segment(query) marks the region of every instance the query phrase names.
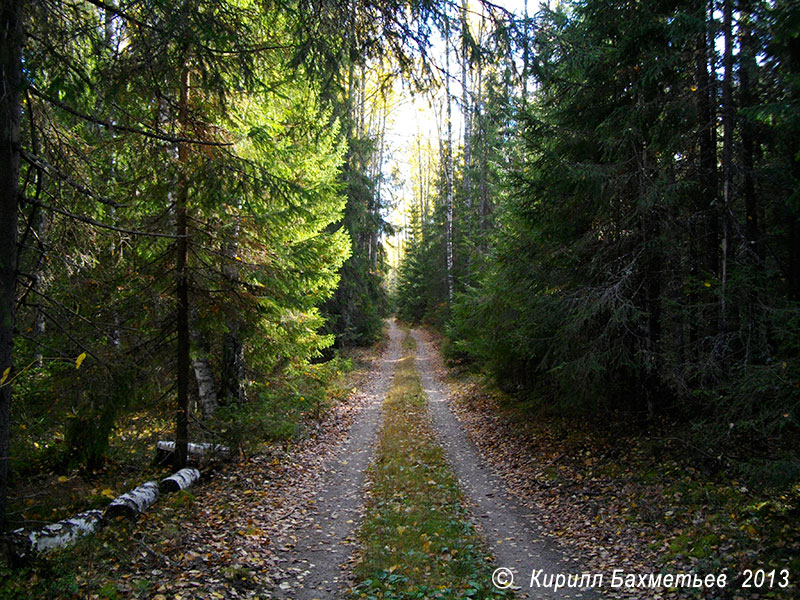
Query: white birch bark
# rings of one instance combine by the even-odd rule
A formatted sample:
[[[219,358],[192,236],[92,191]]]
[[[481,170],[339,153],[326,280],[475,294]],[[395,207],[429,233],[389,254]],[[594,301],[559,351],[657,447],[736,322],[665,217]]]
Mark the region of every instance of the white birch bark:
[[[47,526],[35,531],[26,531],[22,529],[18,529],[12,532],[4,542],[8,547],[6,553],[11,552],[20,560],[36,554],[45,553],[57,548],[65,547],[79,538],[92,533],[101,527],[103,516],[102,510],[89,510],[75,516]]]
[[[230,456],[230,450],[228,447],[220,445],[207,443],[188,443],[187,450],[190,457],[202,457],[208,455],[217,455]],[[169,453],[174,452],[176,444],[172,441],[157,441],[157,450]]]
[[[162,493],[176,492],[181,490],[186,489],[194,484],[199,480],[201,475],[199,470],[195,468],[184,468],[161,480],[159,484],[159,488]]]
[[[149,481],[126,493],[113,500],[106,509],[104,515],[104,519],[109,520],[122,516],[132,520],[156,502],[159,496],[159,485],[154,481]]]
[[[453,250],[453,163],[452,140],[452,101],[450,87],[450,62],[449,58],[450,50],[450,38],[449,18],[445,17],[445,39],[446,43],[445,66],[446,118],[447,137],[445,154],[446,164],[446,212],[447,221],[446,242],[446,257],[448,298],[451,306],[453,302],[454,290],[454,276],[453,271],[454,267]]]

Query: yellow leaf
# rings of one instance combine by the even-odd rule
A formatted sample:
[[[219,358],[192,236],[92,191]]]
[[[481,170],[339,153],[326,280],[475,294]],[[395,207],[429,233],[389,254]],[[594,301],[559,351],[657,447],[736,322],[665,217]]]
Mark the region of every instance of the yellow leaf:
[[[75,368],[78,369],[80,368],[87,355],[86,356],[86,352],[82,352],[76,359],[75,364]]]
[[[711,287],[711,283],[710,282],[706,282],[704,283],[705,287],[711,288],[709,287]]]
[[[10,373],[11,369],[11,367],[7,367],[4,371],[1,378],[0,376],[0,385],[3,385],[7,379]]]
[[[114,499],[115,497],[115,493],[109,488],[107,488],[101,491],[101,495],[106,497],[110,499]]]
[[[62,475],[58,477],[58,482],[60,483],[64,483],[68,481],[68,477]]]

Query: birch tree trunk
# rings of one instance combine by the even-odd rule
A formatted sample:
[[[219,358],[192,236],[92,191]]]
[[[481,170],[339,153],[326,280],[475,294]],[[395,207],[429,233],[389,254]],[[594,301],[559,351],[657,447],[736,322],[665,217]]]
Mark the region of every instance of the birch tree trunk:
[[[461,71],[462,79],[462,110],[464,121],[464,174],[463,187],[467,218],[470,218],[471,210],[471,127],[472,114],[470,102],[469,77],[470,68],[469,63],[468,48],[469,26],[467,16],[467,0],[462,0],[462,67]]]
[[[44,212],[39,204],[44,182],[44,169],[35,167],[34,201],[27,222],[23,229],[22,237],[18,242],[18,248],[25,248],[31,233],[35,232],[35,241],[39,248],[38,258],[35,267],[31,269],[32,281],[28,290],[34,293],[40,291],[40,283],[43,278],[47,220]],[[27,98],[28,108],[27,112],[30,123],[30,138],[32,152],[36,156],[40,156],[40,147],[34,105],[28,93]],[[33,331],[33,337],[38,338],[44,335],[46,330],[46,315],[41,305],[42,299],[40,298],[35,307]],[[35,364],[40,369],[43,365],[43,356],[38,345],[34,356]],[[28,197],[25,185],[19,192],[21,197]]]
[[[523,34],[524,43],[523,54],[522,89],[522,106],[527,107],[528,82],[529,64],[529,34],[528,27],[529,21],[528,4],[528,0],[524,0],[523,19],[524,17]]]
[[[381,111],[380,129],[377,133],[379,140],[379,150],[374,172],[374,179],[376,182],[376,191],[373,206],[372,217],[374,221],[371,225],[370,234],[372,238],[372,252],[370,257],[373,270],[377,271],[379,239],[380,232],[378,225],[380,217],[382,186],[382,167],[384,162],[386,125],[389,108],[388,103],[384,96]]]
[[[159,489],[161,493],[165,493],[176,492],[187,488],[193,485],[200,479],[201,475],[199,470],[195,468],[185,468],[161,480],[159,484]]]
[[[449,302],[452,306],[454,293],[454,280],[453,233],[453,163],[452,140],[452,99],[450,89],[450,36],[449,19],[446,15],[445,20],[446,53],[445,58],[445,73],[446,113],[446,129],[447,135],[445,152],[446,200],[446,216],[447,220],[446,243],[447,286]]]
[[[4,546],[4,553],[11,559],[23,560],[40,553],[46,553],[54,549],[67,546],[77,539],[95,532],[102,526],[103,513],[99,510],[89,510],[75,516],[47,526],[35,531],[27,531],[23,529],[18,529],[12,532],[1,541]]]
[[[198,389],[198,399],[204,418],[211,417],[218,406],[218,400],[216,383],[209,359],[209,350],[205,337],[201,331],[193,326],[190,331],[191,341],[195,348],[196,357],[192,359],[192,367],[194,371]]]
[[[718,187],[717,158],[714,135],[715,121],[715,110],[712,100],[715,83],[712,79],[714,73],[712,40],[708,32],[713,29],[710,22],[709,0],[699,0],[695,9],[703,25],[696,37],[695,60],[695,101],[699,139],[699,156],[697,160],[698,201],[695,208],[697,218],[691,226],[690,239],[690,273],[696,277],[716,278],[719,267],[719,225],[717,201]],[[692,290],[689,303],[695,308],[688,316],[690,346],[693,350],[688,360],[696,360],[700,348],[696,347],[697,340],[713,337],[715,331],[714,318],[709,314],[707,306],[713,306],[714,300],[710,297],[711,291]],[[701,302],[700,296],[706,296]]]
[[[419,192],[419,203],[420,225],[420,235],[424,240],[425,226],[425,170],[423,166],[423,155],[421,138],[418,134],[417,141],[418,162]]]
[[[757,260],[760,256],[759,211],[755,185],[755,157],[758,147],[755,127],[749,118],[744,118],[741,129],[742,157],[742,190],[745,206],[745,236],[749,251]],[[741,2],[739,26],[740,44],[739,63],[740,99],[742,107],[754,106],[757,101],[754,89],[757,84],[758,70],[756,59],[756,46],[752,29],[753,27],[750,2]]]
[[[187,443],[187,453],[192,459],[200,461],[210,456],[225,459],[231,458],[231,452],[230,448],[219,444],[203,443]],[[166,463],[166,459],[172,456],[175,450],[175,443],[171,441],[162,440],[157,442],[156,447],[156,463],[161,464]]]
[[[109,520],[122,516],[130,519],[134,519],[157,501],[159,496],[159,485],[154,481],[149,481],[116,498],[109,504],[104,513],[104,519]]]
[[[483,97],[483,71],[482,64],[479,60],[477,67],[477,80],[476,114],[479,124],[479,133],[481,142],[480,161],[479,196],[480,194],[480,227],[483,232],[489,229],[489,218],[490,208],[488,193],[488,159],[489,147],[487,137],[487,129],[484,115],[482,115],[484,102]]]
[[[227,330],[223,336],[222,371],[221,375],[220,394],[221,399],[226,402],[233,401],[239,404],[244,404],[247,400],[247,391],[245,381],[246,366],[243,346],[240,335],[240,323],[236,315],[228,316],[226,324]],[[240,215],[242,208],[241,201],[236,205],[236,214],[233,218],[233,225],[223,249],[222,253],[227,259],[222,268],[223,273],[230,283],[231,289],[238,285],[240,270],[238,265],[239,239],[241,228],[241,219]],[[207,393],[204,402],[216,402],[217,398],[213,398]]]

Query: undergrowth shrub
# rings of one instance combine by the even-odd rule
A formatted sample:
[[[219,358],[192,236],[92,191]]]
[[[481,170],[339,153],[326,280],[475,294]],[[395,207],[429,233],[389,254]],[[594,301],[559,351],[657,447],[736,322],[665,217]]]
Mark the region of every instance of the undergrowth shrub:
[[[255,383],[257,392],[252,400],[243,404],[231,404],[219,407],[207,424],[207,429],[217,433],[222,443],[249,453],[256,452],[263,444],[284,441],[300,436],[304,430],[304,425],[310,420],[319,419],[329,407],[347,393],[338,384],[342,376],[353,368],[352,361],[337,354],[334,358],[324,363],[295,365],[288,369],[279,379]]]

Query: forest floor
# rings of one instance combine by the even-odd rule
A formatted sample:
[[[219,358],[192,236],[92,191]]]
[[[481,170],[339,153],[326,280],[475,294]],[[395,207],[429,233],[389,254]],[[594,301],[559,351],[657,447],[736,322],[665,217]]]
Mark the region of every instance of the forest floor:
[[[391,322],[386,345],[374,355],[347,399],[334,406],[303,440],[225,466],[199,487],[164,499],[134,523],[118,523],[11,576],[18,581],[2,588],[9,598],[147,598],[155,600],[202,598],[295,598],[299,599],[496,597],[490,582],[495,568],[508,568],[500,583],[513,574],[515,598],[790,598],[793,588],[779,589],[780,568],[795,565],[780,558],[798,556],[797,522],[736,482],[723,489],[675,462],[647,457],[640,447],[625,440],[610,441],[525,417],[477,380],[447,373],[432,335],[423,330],[411,331],[413,350],[402,343],[403,332]],[[494,560],[473,563],[483,570],[472,577],[482,582],[468,591],[415,596],[365,593],[355,577],[362,555],[365,514],[401,504],[375,498],[374,450],[385,442],[381,424],[403,356],[416,356],[416,370],[430,424],[412,424],[411,434],[444,448],[445,463],[457,482],[455,493],[443,483],[424,482],[464,501],[464,516],[483,540],[474,546]],[[633,575],[668,573],[729,574],[731,564],[738,569],[779,569],[773,590],[743,589],[741,576],[724,590],[610,586],[614,568]],[[603,574],[603,587],[553,590],[546,582],[551,575]],[[752,547],[765,544],[765,522],[780,547],[769,555],[759,555]],[[436,560],[453,562],[456,552],[440,543]],[[402,578],[403,564],[396,564],[379,575],[390,580]],[[404,524],[384,533],[399,539],[407,528]],[[430,553],[432,539],[425,533],[420,546]],[[416,459],[411,469],[427,467],[428,459]],[[537,571],[540,586],[530,587],[531,577]],[[734,515],[731,505],[752,507]],[[395,552],[394,541],[383,547]]]
[[[351,504],[368,458],[370,427],[390,380],[399,345],[396,327],[389,328],[389,341],[360,359],[364,363],[349,379],[351,393],[325,413],[319,422],[305,425],[308,431],[301,439],[275,445],[268,452],[225,464],[197,487],[161,499],[134,523],[120,522],[104,528],[96,535],[83,538],[75,546],[53,553],[25,567],[0,571],[0,598],[96,598],[100,599],[143,598],[158,600],[297,597],[321,582],[314,580],[315,575],[329,576],[333,568],[316,569],[295,560],[290,551],[304,536],[315,529],[315,502],[332,480],[347,481],[341,489]],[[352,517],[337,520],[337,541],[345,541],[354,526]],[[363,452],[358,469],[341,470],[351,454]],[[324,586],[334,585],[340,573],[336,562],[336,571]]]

